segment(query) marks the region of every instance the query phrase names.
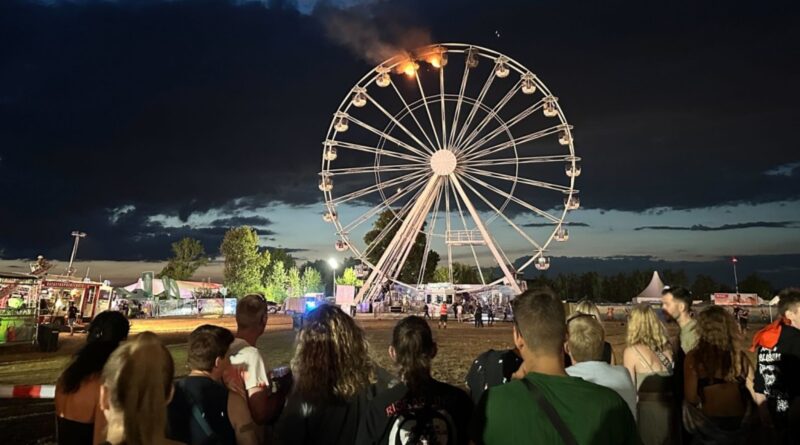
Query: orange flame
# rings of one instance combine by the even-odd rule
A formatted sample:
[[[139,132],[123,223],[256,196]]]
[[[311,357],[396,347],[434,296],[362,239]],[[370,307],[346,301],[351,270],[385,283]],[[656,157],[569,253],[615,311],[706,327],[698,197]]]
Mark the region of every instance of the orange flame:
[[[410,77],[414,77],[419,66],[417,63],[412,60],[407,60],[409,61],[404,62],[399,65],[399,70],[407,76]]]

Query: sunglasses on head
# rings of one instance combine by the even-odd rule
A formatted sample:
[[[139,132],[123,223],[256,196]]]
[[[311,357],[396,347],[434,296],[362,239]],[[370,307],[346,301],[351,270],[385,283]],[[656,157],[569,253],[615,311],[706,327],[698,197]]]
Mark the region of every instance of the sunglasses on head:
[[[566,321],[567,324],[576,319],[583,317],[590,317],[593,319],[597,320],[597,317],[593,314],[587,314],[578,312],[569,316]]]

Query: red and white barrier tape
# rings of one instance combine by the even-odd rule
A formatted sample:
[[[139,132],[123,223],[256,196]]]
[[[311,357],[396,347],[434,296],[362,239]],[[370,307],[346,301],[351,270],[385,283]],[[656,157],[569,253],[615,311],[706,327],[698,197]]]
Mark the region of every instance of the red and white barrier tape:
[[[27,398],[50,399],[54,398],[55,392],[55,385],[0,385],[0,399],[10,399]]]

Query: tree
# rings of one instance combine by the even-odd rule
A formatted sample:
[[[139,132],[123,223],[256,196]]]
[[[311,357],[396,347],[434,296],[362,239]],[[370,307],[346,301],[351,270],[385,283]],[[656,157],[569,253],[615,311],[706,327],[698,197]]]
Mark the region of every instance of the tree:
[[[439,267],[435,269],[433,277],[433,282],[440,283],[445,283],[450,281],[449,272],[448,267]]]
[[[169,260],[167,264],[158,275],[158,278],[167,277],[177,280],[187,280],[191,278],[198,268],[207,264],[208,260],[202,243],[196,239],[187,237],[171,244],[173,255]]]
[[[363,280],[360,280],[357,276],[354,268],[350,267],[346,267],[343,271],[342,275],[336,278],[337,285],[348,285],[357,287],[361,287],[363,284]]]
[[[262,290],[262,276],[270,261],[269,251],[259,251],[259,238],[256,230],[248,226],[240,226],[227,231],[220,247],[221,254],[225,257],[224,274],[224,281],[231,295],[241,297],[252,292],[258,292]]]
[[[703,274],[698,274],[692,284],[691,288],[694,298],[696,298],[705,301],[709,301],[711,294],[719,290],[719,285],[711,276]]]
[[[291,267],[288,272],[287,279],[288,295],[293,297],[298,296],[302,296],[304,292],[303,289],[303,284],[301,274],[297,267]]]
[[[477,284],[481,283],[480,275],[478,271],[477,267],[456,262],[452,264],[453,274],[453,280],[454,284]]]
[[[279,260],[273,263],[272,271],[264,287],[265,295],[268,300],[282,303],[288,295],[287,290],[289,278],[288,274],[284,266],[283,262]]]
[[[409,254],[398,276],[399,280],[408,283],[417,283],[426,247],[426,236],[424,232],[424,223],[422,229],[417,236]],[[364,235],[364,241],[368,246],[380,236],[382,231],[392,222],[395,217],[394,212],[390,209],[383,211],[375,222],[372,229]],[[400,227],[400,223],[396,223],[392,228],[388,230],[382,238],[376,242],[374,247],[367,256],[368,260],[373,264],[377,263]],[[429,250],[422,282],[433,280],[433,275],[439,260],[439,255],[435,251]]]
[[[739,290],[743,293],[755,293],[765,300],[770,300],[774,295],[771,283],[757,275],[756,273],[752,273],[739,283]]]
[[[271,261],[269,265],[264,272],[262,280],[265,284],[267,282],[274,266],[279,261],[283,262],[285,270],[289,270],[295,266],[295,260],[285,249],[281,248],[266,248],[269,252],[270,257]]]
[[[302,283],[303,293],[312,293],[323,292],[325,287],[323,285],[321,276],[318,270],[312,267],[305,267],[302,274]]]

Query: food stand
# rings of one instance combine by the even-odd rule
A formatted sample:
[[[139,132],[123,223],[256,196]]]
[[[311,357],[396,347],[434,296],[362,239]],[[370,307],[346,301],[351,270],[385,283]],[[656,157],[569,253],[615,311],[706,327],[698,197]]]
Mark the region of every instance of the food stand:
[[[37,299],[40,283],[39,278],[33,275],[10,272],[0,272],[0,345],[27,342],[33,342],[36,337],[36,330],[38,310]]]
[[[70,302],[74,303],[78,309],[81,317],[81,321],[88,322],[98,313],[110,308],[112,288],[107,284],[86,279],[82,280],[72,276],[52,275],[46,275],[42,278],[39,299],[39,323],[50,323],[57,326],[64,325]]]

